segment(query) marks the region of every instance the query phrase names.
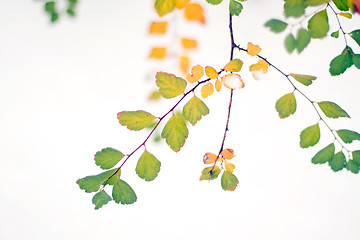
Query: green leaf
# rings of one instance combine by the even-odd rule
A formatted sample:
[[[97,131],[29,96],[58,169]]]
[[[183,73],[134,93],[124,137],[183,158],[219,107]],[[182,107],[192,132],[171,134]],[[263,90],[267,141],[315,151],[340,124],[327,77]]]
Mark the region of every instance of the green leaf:
[[[349,10],[348,1],[349,0],[333,0],[333,1],[337,8],[341,11],[347,11]]]
[[[312,159],[312,163],[315,164],[323,164],[329,161],[334,155],[335,150],[335,146],[333,142],[326,147],[319,151]]]
[[[154,180],[157,176],[160,169],[161,164],[159,160],[152,154],[145,150],[139,159],[137,163],[136,169],[135,169],[138,176],[146,181],[150,181]]]
[[[66,11],[67,14],[71,17],[75,17],[76,14],[75,13],[74,9],[70,8],[69,7]]]
[[[360,140],[360,134],[354,131],[343,129],[335,131],[337,132],[337,133],[344,143],[351,143],[355,140]]]
[[[295,113],[296,109],[296,100],[293,92],[291,93],[289,93],[283,96],[278,100],[277,101],[275,107],[277,111],[279,114],[280,118],[285,118]]]
[[[326,10],[326,9],[315,14],[308,22],[308,29],[312,38],[322,38],[326,36],[329,29],[328,16]]]
[[[354,64],[356,68],[360,69],[360,54],[354,54],[353,57],[353,64]]]
[[[280,20],[274,19],[273,19],[269,20],[269,21],[265,23],[265,27],[269,27],[272,32],[279,33],[285,30],[288,24],[287,23]]]
[[[243,5],[242,4],[235,0],[230,0],[229,7],[230,14],[234,16],[234,15],[238,17],[241,12],[243,8]]]
[[[194,96],[186,103],[183,109],[183,116],[193,125],[195,125],[200,119],[201,121],[202,116],[209,114],[209,109],[204,103],[202,100],[195,96]]]
[[[355,30],[349,33],[350,36],[356,41],[359,46],[360,46],[360,29],[356,29],[358,30]]]
[[[166,142],[170,147],[170,148],[176,152],[179,151],[184,144],[186,139],[188,136],[188,130],[185,123],[181,118],[176,115],[173,115],[168,121],[165,126],[161,134],[161,138],[166,138]]]
[[[214,168],[214,169],[211,175],[211,179],[210,178],[210,172],[212,168],[212,167],[213,166],[209,167],[204,168],[202,172],[200,177],[200,181],[204,180],[213,180],[217,178],[221,171],[221,170],[217,164]]]
[[[300,28],[297,33],[296,46],[296,50],[297,48],[298,53],[301,53],[310,42],[311,41],[311,37],[310,33],[306,29]]]
[[[56,12],[52,12],[51,15],[50,21],[53,23],[57,21],[59,17],[59,14]]]
[[[94,195],[92,199],[92,202],[95,206],[95,210],[99,209],[100,208],[104,205],[105,205],[113,199],[103,190]]]
[[[165,98],[172,98],[177,96],[183,93],[185,89],[187,84],[185,80],[174,75],[163,72],[158,72],[156,75],[156,83],[160,90],[161,95]]]
[[[346,169],[350,171],[355,174],[358,174],[360,170],[360,165],[358,164],[353,160],[349,160],[346,165]]]
[[[217,5],[221,3],[223,0],[206,0],[207,2],[213,5]]]
[[[241,70],[243,63],[240,59],[234,59],[232,60],[228,63],[225,65],[223,69],[227,71],[234,72],[239,72]]]
[[[44,10],[49,13],[57,12],[56,11],[56,3],[53,1],[48,1],[50,2],[46,2],[44,6]]]
[[[331,33],[331,37],[336,38],[340,37],[339,36],[339,30]]]
[[[359,166],[360,164],[360,150],[356,150],[358,151],[353,151],[352,154],[352,158]]]
[[[127,126],[128,129],[138,131],[149,126],[153,123],[156,118],[151,114],[145,111],[140,110],[138,111],[123,111],[118,113],[117,117],[119,121],[120,125]]]
[[[294,36],[290,33],[285,39],[285,47],[287,51],[287,52],[291,54],[295,49],[296,47],[296,40]]]
[[[311,85],[313,81],[317,79],[317,77],[308,75],[294,74],[290,74],[290,76],[294,78],[297,81],[301,83],[306,86],[307,86]]]
[[[338,152],[328,161],[330,166],[332,170],[336,172],[342,170],[344,168],[346,161],[345,156],[343,152]]]
[[[228,191],[233,191],[235,190],[237,185],[239,182],[236,176],[233,174],[225,170],[221,178],[221,185],[223,189],[223,190]]]
[[[111,148],[105,148],[100,151],[98,151],[95,155],[95,161],[96,165],[101,167],[103,169],[109,169],[116,165],[125,155],[121,152],[115,149]]]
[[[305,5],[303,4],[303,0],[285,0],[284,8],[285,16],[288,17],[294,17],[296,18],[301,16],[304,15],[305,11]]]
[[[347,68],[350,68],[353,64],[353,57],[352,55],[354,54],[351,48],[347,46],[345,48],[340,55],[336,56],[331,62],[329,71],[332,76],[336,76],[341,74],[345,72]]]
[[[310,126],[302,131],[300,135],[300,147],[303,148],[307,148],[311,146],[313,146],[317,144],[320,138],[320,131],[319,124],[315,124],[315,125]]]
[[[120,179],[119,178],[116,182],[116,183],[113,188],[112,195],[113,198],[116,203],[127,204],[132,204],[137,201],[137,197],[133,189],[124,181]]]
[[[316,6],[324,4],[329,2],[331,0],[306,0],[304,1],[305,5],[312,6]]]
[[[84,191],[88,193],[98,191],[100,187],[106,180],[107,179],[116,172],[117,168],[110,170],[102,173],[98,175],[87,176],[87,177],[80,179],[78,179],[76,183],[79,185],[80,189],[86,190]],[[111,182],[111,180],[115,179],[115,176],[109,180],[108,184],[112,185]],[[117,173],[117,177],[119,177],[121,173],[121,171],[120,169]]]
[[[320,108],[327,117],[332,118],[346,117],[350,118],[350,116],[340,107],[335,103],[328,101],[321,101],[323,102],[318,102],[318,104]]]
[[[172,12],[175,8],[175,0],[156,0],[155,3],[155,7],[156,11],[160,17],[161,17],[167,14],[168,13]]]

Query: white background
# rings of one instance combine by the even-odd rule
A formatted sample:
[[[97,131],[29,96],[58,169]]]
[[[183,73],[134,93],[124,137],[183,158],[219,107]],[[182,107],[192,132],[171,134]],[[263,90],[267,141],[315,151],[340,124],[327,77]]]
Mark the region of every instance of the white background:
[[[152,46],[166,45],[178,53],[178,37],[190,37],[198,40],[199,48],[191,53],[193,63],[220,69],[229,61],[230,45],[228,27],[227,0],[219,6],[211,6],[200,0],[206,12],[206,25],[185,23],[180,11],[167,18],[174,22],[167,37],[148,36],[147,32],[150,22],[157,19],[150,1],[86,0],[78,5],[78,16],[74,19],[64,18],[52,26],[38,1],[2,1],[0,5],[0,202],[0,239],[143,239],[357,239],[360,217],[360,178],[346,170],[335,173],[326,165],[311,165],[311,157],[334,139],[321,122],[321,140],[317,146],[307,149],[299,148],[299,134],[305,128],[316,123],[318,118],[310,104],[297,92],[297,113],[287,119],[279,119],[274,107],[277,99],[293,90],[285,78],[273,69],[259,81],[254,80],[247,70],[249,65],[258,61],[237,52],[235,57],[245,60],[241,73],[247,87],[235,92],[226,147],[233,148],[237,157],[230,161],[236,165],[235,173],[240,182],[234,193],[221,190],[220,179],[210,183],[198,181],[203,166],[202,157],[205,152],[218,152],[225,126],[229,91],[225,89],[204,100],[211,112],[193,127],[189,127],[189,137],[181,152],[175,153],[163,142],[160,146],[149,143],[146,147],[163,163],[158,178],[149,183],[137,177],[134,170],[141,150],[125,164],[121,177],[136,190],[138,201],[132,205],[118,205],[112,202],[95,212],[91,200],[93,194],[86,193],[75,184],[77,179],[102,172],[93,162],[93,154],[105,147],[112,147],[128,154],[147,137],[147,132],[131,132],[117,122],[116,113],[125,110],[146,110],[157,116],[163,115],[176,100],[165,100],[159,103],[148,103],[147,96],[154,88],[154,73],[161,70],[178,74],[177,68],[173,67],[174,59],[164,62],[150,61],[146,58]],[[311,99],[335,101],[349,113],[351,119],[326,119],[333,129],[346,128],[360,132],[359,89],[359,71],[353,67],[339,77],[331,77],[328,72],[329,61],[345,48],[342,36],[338,39],[313,40],[301,55],[286,53],[282,44],[287,32],[277,35],[262,27],[269,18],[282,18],[282,1],[251,0],[245,3],[245,8],[240,17],[234,19],[234,33],[236,42],[244,47],[249,41],[262,47],[261,55],[286,73],[297,73],[319,76],[313,85],[308,87],[298,85]],[[343,18],[345,32],[358,28],[359,16],[350,21]],[[356,53],[360,52],[359,46],[348,36],[348,41]],[[336,31],[337,27],[333,14],[329,12],[330,20],[333,24],[330,31]],[[347,146],[351,150],[359,150],[359,143]]]

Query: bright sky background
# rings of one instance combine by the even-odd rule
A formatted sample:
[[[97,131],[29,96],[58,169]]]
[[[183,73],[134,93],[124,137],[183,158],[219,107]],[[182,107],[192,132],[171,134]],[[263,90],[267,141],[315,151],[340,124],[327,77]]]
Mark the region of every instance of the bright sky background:
[[[175,101],[169,100],[158,103],[148,103],[147,96],[154,87],[154,73],[159,70],[178,72],[172,65],[174,60],[166,63],[150,61],[146,57],[154,45],[168,45],[177,50],[176,36],[193,37],[199,41],[199,49],[191,53],[193,63],[220,69],[229,59],[229,44],[227,0],[219,6],[208,6],[205,1],[199,1],[205,8],[207,21],[205,25],[184,23],[180,12],[169,18],[177,23],[171,26],[175,35],[164,37],[149,36],[147,32],[150,22],[157,19],[152,7],[152,1],[85,0],[78,5],[78,16],[74,19],[64,18],[52,26],[43,12],[40,1],[2,1],[0,8],[0,148],[1,155],[0,182],[0,240],[21,239],[142,239],[303,239],[358,240],[360,215],[360,177],[345,170],[335,174],[327,165],[318,166],[311,164],[311,157],[333,140],[329,132],[321,123],[321,140],[317,146],[307,149],[299,149],[299,134],[305,128],[316,123],[318,119],[309,103],[297,93],[298,107],[294,116],[284,120],[279,119],[274,107],[277,99],[293,90],[286,79],[273,69],[259,81],[254,80],[246,68],[257,60],[236,52],[235,56],[245,60],[241,73],[247,87],[235,92],[226,147],[233,148],[237,157],[231,161],[236,165],[235,173],[240,182],[235,192],[223,192],[219,179],[210,183],[197,181],[204,166],[201,159],[205,152],[217,152],[220,146],[225,125],[229,92],[225,89],[203,101],[210,107],[210,114],[202,119],[195,127],[190,127],[190,135],[182,151],[175,153],[164,144],[160,145],[148,144],[147,148],[163,163],[158,178],[149,183],[137,177],[134,170],[141,151],[128,160],[122,172],[122,178],[130,184],[139,197],[135,204],[127,206],[110,203],[96,212],[91,202],[92,194],[86,193],[75,184],[77,179],[102,172],[93,162],[94,153],[109,146],[128,154],[144,140],[147,133],[129,131],[117,123],[116,114],[123,110],[146,110],[157,116],[163,115]],[[336,102],[350,114],[351,119],[327,120],[333,129],[346,128],[360,132],[359,89],[359,71],[353,67],[339,77],[330,77],[328,70],[330,60],[341,52],[344,47],[342,36],[338,39],[313,40],[303,53],[288,55],[283,46],[284,34],[275,35],[262,25],[271,18],[283,18],[281,8],[283,1],[253,0],[246,2],[243,14],[234,20],[235,41],[245,47],[249,41],[262,47],[261,55],[285,72],[314,75],[319,77],[311,87],[298,86],[313,100],[327,100]],[[351,22],[343,18],[345,31],[355,30],[359,19],[357,15]],[[348,40],[356,53],[360,52],[354,41]],[[348,146],[352,150],[359,150],[359,143]],[[333,25],[329,31],[335,31],[337,27]]]

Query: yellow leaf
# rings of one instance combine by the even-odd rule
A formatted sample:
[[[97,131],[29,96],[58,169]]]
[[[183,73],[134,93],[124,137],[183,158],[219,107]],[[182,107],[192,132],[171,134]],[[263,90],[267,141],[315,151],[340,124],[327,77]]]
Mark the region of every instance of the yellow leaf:
[[[217,79],[215,83],[215,88],[218,93],[220,91],[222,86],[221,82]]]
[[[212,83],[207,83],[206,85],[201,88],[201,94],[202,98],[205,98],[213,94],[214,90],[214,87]]]
[[[206,152],[203,158],[204,165],[205,164],[209,164],[214,163],[217,157],[217,155],[208,152],[207,154]],[[224,160],[220,155],[217,161],[220,162]]]
[[[186,49],[192,49],[197,47],[197,41],[193,39],[183,38],[181,40],[183,48]]]
[[[191,0],[176,0],[176,7],[177,9],[181,9],[185,7],[190,1]]]
[[[231,173],[233,173],[234,169],[235,169],[235,165],[232,164],[227,162],[226,160],[225,162],[225,169]]]
[[[205,22],[204,10],[203,9],[199,4],[191,3],[190,3],[185,6],[185,12],[184,10],[185,16],[185,18],[190,21],[196,21],[200,22],[204,24]]]
[[[243,63],[240,59],[235,59],[233,60],[232,60],[228,63],[225,65],[223,69],[227,71],[234,72],[239,72],[241,70]]]
[[[233,90],[242,88],[244,87],[244,83],[239,74],[233,73],[229,73],[221,78],[221,81],[224,86],[230,89],[234,89]]]
[[[156,47],[152,48],[152,49],[150,53],[149,58],[161,59],[165,58],[166,54],[166,48],[164,47]]]
[[[254,56],[260,53],[261,49],[258,45],[253,45],[253,44],[249,42],[247,46],[248,52],[248,53],[250,56]]]
[[[340,12],[339,15],[347,18],[350,19],[352,18],[352,14],[347,12]]]
[[[179,65],[180,69],[184,74],[188,73],[190,66],[190,61],[189,57],[185,56],[181,56],[179,61]]]
[[[224,149],[221,153],[221,154],[223,157],[224,158],[228,160],[232,159],[234,157],[234,153],[233,149]]]
[[[161,98],[161,94],[160,91],[156,90],[152,92],[148,98],[150,100],[158,100]]]
[[[152,34],[162,34],[166,33],[167,27],[167,22],[165,21],[161,21],[163,22],[152,22],[149,29],[149,33]]]
[[[204,70],[202,66],[198,65],[194,66],[191,70],[191,74],[187,74],[186,78],[188,82],[193,83],[199,80],[204,74]]]
[[[214,79],[218,77],[218,74],[216,70],[212,67],[207,66],[206,68],[205,66],[205,71],[206,75],[211,79]]]
[[[159,16],[161,17],[167,14],[168,13],[172,12],[175,8],[175,0],[156,0],[155,3],[155,8]]]
[[[263,73],[267,73],[269,65],[265,60],[260,59],[256,64],[252,64],[249,68],[249,69],[251,72],[256,71],[261,71]]]

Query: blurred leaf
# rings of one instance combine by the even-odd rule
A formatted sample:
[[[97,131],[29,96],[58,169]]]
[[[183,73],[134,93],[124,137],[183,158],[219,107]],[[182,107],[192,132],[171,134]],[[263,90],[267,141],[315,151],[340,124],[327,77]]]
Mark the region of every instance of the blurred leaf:
[[[218,93],[220,91],[222,87],[222,83],[217,79],[215,82],[215,88]]]
[[[304,15],[305,11],[305,7],[303,1],[304,0],[285,0],[284,8],[284,12],[286,17],[294,17],[296,18],[301,16]]]
[[[189,57],[185,56],[181,56],[179,61],[179,65],[180,69],[181,70],[183,74],[187,74],[189,70],[190,66],[190,61]]]
[[[115,149],[111,148],[105,148],[100,151],[98,151],[95,155],[95,161],[96,165],[101,167],[103,169],[109,169],[116,165],[125,155],[121,152]]]
[[[185,13],[185,18],[190,21],[194,21],[199,22],[203,24],[205,23],[205,19],[204,12],[203,8],[198,4],[194,3],[190,3],[186,5],[185,8],[184,15]]]
[[[223,0],[206,0],[207,2],[213,5],[217,5],[221,3]]]
[[[290,54],[295,50],[296,46],[296,40],[294,36],[290,33],[285,39],[285,47],[288,53]]]
[[[340,12],[339,15],[344,17],[350,19],[352,18],[352,14],[347,12]]]
[[[193,39],[185,38],[181,38],[181,43],[183,48],[186,49],[193,49],[197,47],[197,41]]]
[[[334,3],[339,10],[344,11],[348,11],[349,9],[348,3],[347,5],[348,0],[333,0]]]
[[[74,9],[68,8],[66,12],[70,17],[75,17],[76,14],[75,13]]]
[[[172,98],[177,96],[183,93],[185,89],[187,84],[185,80],[174,75],[163,72],[158,72],[156,75],[156,85],[159,87],[161,95],[165,98]]]
[[[274,19],[273,19],[269,20],[269,21],[265,23],[265,27],[269,27],[272,32],[279,33],[285,30],[288,24],[287,23],[280,20]]]
[[[160,17],[161,17],[167,14],[168,13],[172,12],[175,8],[175,0],[156,0],[155,3],[155,7],[156,11]]]
[[[360,140],[360,134],[354,131],[348,130],[346,129],[336,130],[337,133],[344,143],[351,143],[355,140]]]
[[[291,93],[289,93],[283,96],[278,100],[277,101],[275,107],[277,111],[279,114],[280,118],[285,118],[290,116],[290,115],[295,113],[296,109],[296,99],[293,92]]]
[[[207,98],[207,97],[212,95],[214,91],[214,87],[212,83],[209,82],[201,88],[201,94],[202,98]]]
[[[296,50],[297,48],[298,53],[301,53],[310,42],[311,41],[311,37],[310,33],[306,29],[300,28],[297,33],[296,46]]]
[[[145,150],[139,159],[137,163],[136,169],[135,169],[138,176],[146,181],[150,181],[154,180],[157,176],[160,169],[161,164],[159,160],[152,154]]]
[[[195,96],[194,96],[184,105],[183,110],[183,116],[193,125],[195,125],[200,119],[201,121],[202,116],[209,114],[209,108],[205,105],[203,101]]]
[[[330,144],[321,150],[317,153],[316,154],[312,159],[312,163],[315,164],[323,164],[329,161],[334,155],[335,150],[335,146],[334,143],[332,143]]]
[[[103,190],[94,195],[92,199],[92,202],[95,206],[95,210],[97,210],[103,206],[104,205],[105,205],[113,199]]]
[[[345,72],[347,68],[350,68],[353,64],[353,54],[354,54],[351,48],[347,46],[345,48],[340,55],[336,56],[331,62],[329,71],[332,76],[336,76],[341,74]]]
[[[358,164],[353,160],[349,160],[346,165],[346,169],[350,171],[355,174],[358,174],[360,169],[360,165]]]
[[[313,81],[317,79],[317,77],[308,75],[296,74],[290,74],[290,76],[294,78],[297,81],[301,83],[306,86],[307,86],[311,85]]]
[[[138,131],[152,124],[156,118],[151,114],[145,111],[139,110],[137,111],[123,111],[118,113],[117,116],[118,119],[120,124],[124,126],[127,126],[128,129]]]
[[[352,154],[352,158],[359,166],[360,164],[360,150],[356,150],[358,151],[353,151]]]
[[[193,83],[199,80],[204,74],[204,70],[202,66],[198,65],[197,65],[193,67],[192,66],[191,73],[187,74],[186,79],[188,82]]]
[[[86,193],[94,192],[98,191],[100,187],[111,175],[115,173],[117,169],[115,168],[116,169],[109,170],[100,174],[96,175],[88,176],[84,178],[80,179],[78,179],[76,183],[79,185],[80,189],[85,190]],[[117,174],[119,177],[121,173],[121,170],[119,170]],[[112,177],[109,181],[108,183],[110,184],[110,180],[111,180],[115,177]]]
[[[240,59],[235,59],[233,60],[232,60],[228,63],[225,65],[223,69],[227,71],[234,72],[239,72],[241,70],[243,63]]]
[[[166,21],[161,21],[157,22],[152,22],[149,28],[149,33],[152,34],[165,34],[167,30],[167,26],[168,22]]]
[[[342,170],[344,168],[346,161],[345,156],[343,152],[338,152],[332,157],[334,158],[329,159],[329,166],[330,166],[332,170],[336,172]]]
[[[160,59],[164,59],[166,57],[167,49],[164,47],[154,47],[153,49],[152,47],[150,54],[149,53],[149,58]]]
[[[328,101],[321,101],[323,102],[318,102],[318,104],[320,108],[327,117],[332,118],[346,117],[350,118],[350,116],[340,107],[335,103]]]
[[[221,179],[221,184],[222,188],[226,191],[233,191],[235,190],[237,185],[239,182],[236,176],[233,174],[227,171],[224,171],[224,172]]]
[[[305,0],[304,3],[309,6],[316,6],[324,4],[329,2],[331,0]]]
[[[358,30],[355,30],[349,33],[350,36],[356,41],[359,46],[360,46],[360,29],[356,29]]]
[[[168,121],[165,126],[161,134],[161,137],[166,139],[166,143],[169,145],[172,150],[176,152],[179,151],[184,144],[186,139],[188,136],[188,130],[185,123],[181,118],[176,115],[173,115]]]
[[[57,12],[56,11],[56,3],[53,1],[48,1],[50,2],[46,2],[44,6],[44,10],[49,13]]]
[[[332,33],[331,32],[331,37],[336,38],[340,37],[339,36],[339,30],[336,31]]]
[[[318,124],[316,124],[311,126],[310,126],[302,131],[300,135],[300,147],[303,148],[307,148],[311,146],[313,146],[317,144],[320,138],[320,129]]]
[[[151,93],[148,98],[150,100],[159,100],[161,98],[161,94],[159,90],[156,90],[152,92]]]
[[[201,181],[203,180],[213,180],[217,178],[221,171],[219,168],[220,167],[216,165],[214,168],[214,169],[211,175],[211,179],[210,178],[210,174],[209,172],[211,171],[212,167],[208,167],[204,168],[202,172],[199,180]]]
[[[267,73],[269,65],[269,63],[262,59],[261,59],[255,64],[250,65],[249,69],[251,72],[254,71],[261,71],[263,73]]]
[[[308,29],[312,38],[322,38],[326,36],[329,29],[328,16],[326,10],[326,9],[316,13],[313,17],[312,16],[308,22]]]
[[[232,16],[239,16],[239,15],[241,12],[243,8],[242,4],[239,2],[235,0],[230,0],[229,7],[229,11]]]
[[[176,4],[176,8],[179,9],[183,9],[190,1],[191,0],[175,0]]]
[[[248,54],[251,56],[255,56],[259,54],[261,52],[261,48],[257,45],[253,45],[253,44],[249,42],[247,46]]]
[[[116,183],[113,188],[112,195],[113,198],[116,203],[127,204],[132,204],[137,201],[137,197],[133,189],[124,181],[120,179],[119,178],[116,182]]]

